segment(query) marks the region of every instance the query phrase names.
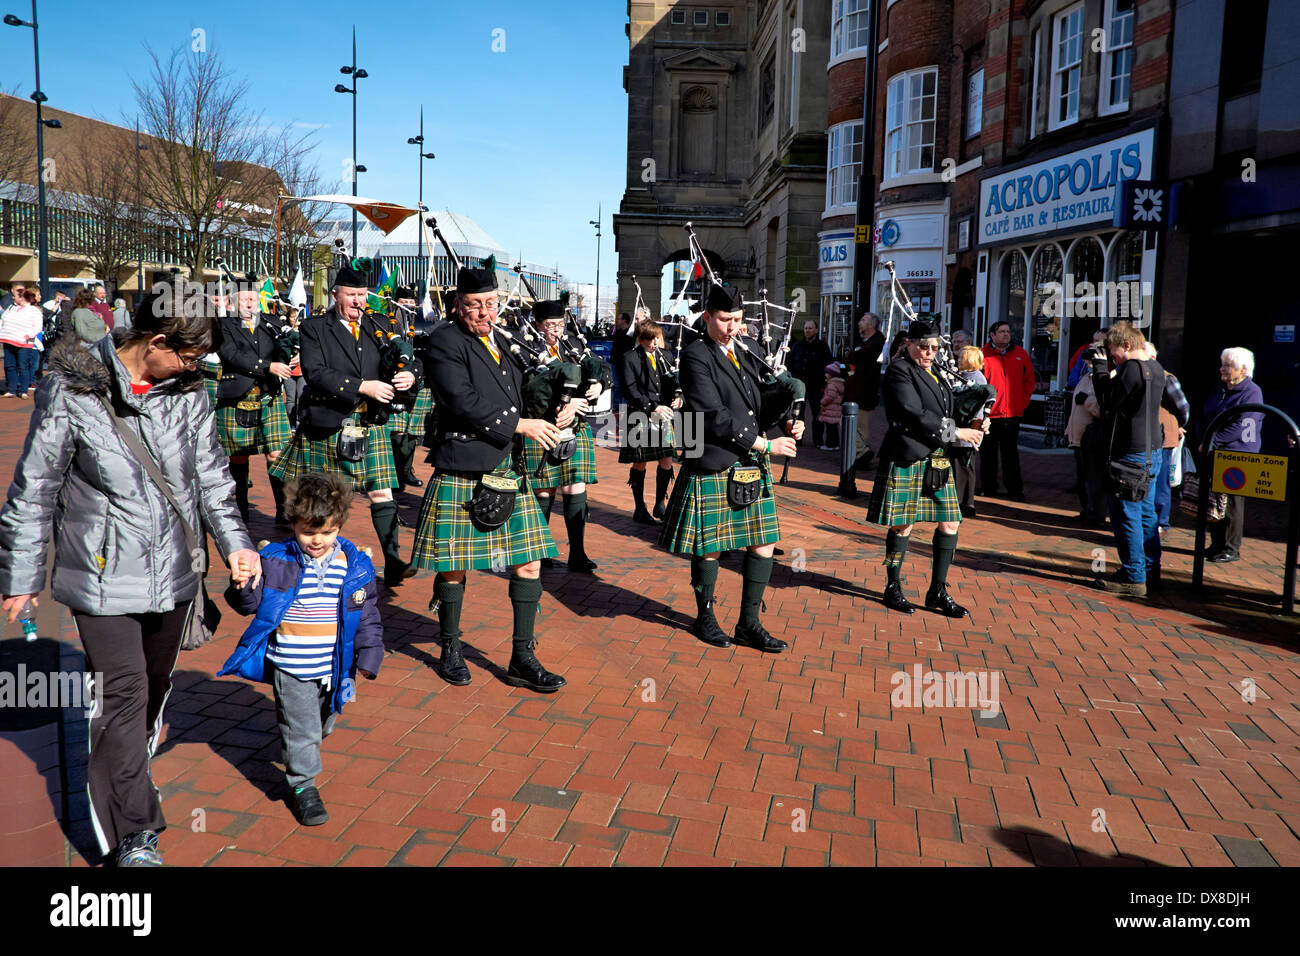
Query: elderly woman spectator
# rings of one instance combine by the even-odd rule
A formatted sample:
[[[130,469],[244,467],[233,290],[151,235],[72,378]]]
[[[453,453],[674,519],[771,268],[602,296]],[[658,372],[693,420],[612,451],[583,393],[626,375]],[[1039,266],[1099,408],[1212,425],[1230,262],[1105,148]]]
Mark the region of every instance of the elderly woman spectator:
[[[135,315],[134,328],[116,343],[109,335],[87,348],[67,336],[51,349],[50,367],[38,390],[27,436],[0,518],[0,594],[11,622],[43,590],[51,535],[54,541],[50,596],[70,609],[84,648],[87,672],[96,674],[96,706],[90,716],[87,782],[92,820],[101,851],[122,866],[161,865],[156,835],[166,824],[149,769],[177,656],[195,599],[200,599],[205,550],[188,543],[201,538],[200,524],[214,537],[238,584],[260,577],[260,562],[235,508],[233,484],[195,364],[212,347],[212,318],[184,314],[166,315],[163,301],[149,297]]]
[[[107,335],[109,330],[99,313],[91,308],[94,301],[93,289],[81,288],[74,299],[71,316],[72,322],[72,330],[77,340],[84,345],[92,345]]]
[[[955,484],[961,513],[964,518],[976,516],[975,500],[978,463],[978,449],[971,442],[958,440],[953,443],[951,454]],[[982,349],[968,343],[957,352],[958,368],[963,379],[969,384],[986,385],[987,380],[983,373],[984,359]],[[984,416],[980,415],[973,427],[977,427]],[[954,343],[958,333],[953,333]]]
[[[114,324],[114,328],[126,329],[130,329],[130,314],[127,308],[125,300],[119,297],[114,300],[113,310]]]
[[[24,399],[28,398],[28,391],[35,379],[40,359],[38,338],[44,327],[44,314],[37,304],[38,296],[35,290],[15,283],[13,291],[13,304],[0,315],[0,343],[3,343],[5,378],[9,394]]]
[[[1199,425],[1200,439],[1199,451],[1203,456],[1207,451],[1212,437],[1215,450],[1256,453],[1261,450],[1263,413],[1251,412],[1228,418],[1212,436],[1204,432],[1220,413],[1245,404],[1262,404],[1264,400],[1261,389],[1252,379],[1254,364],[1254,353],[1244,348],[1227,348],[1221,353],[1220,384],[1206,401]],[[1244,528],[1244,498],[1240,496],[1212,493],[1209,514],[1211,542],[1207,556],[1211,562],[1224,563],[1239,560]],[[1201,469],[1208,477],[1209,469]]]

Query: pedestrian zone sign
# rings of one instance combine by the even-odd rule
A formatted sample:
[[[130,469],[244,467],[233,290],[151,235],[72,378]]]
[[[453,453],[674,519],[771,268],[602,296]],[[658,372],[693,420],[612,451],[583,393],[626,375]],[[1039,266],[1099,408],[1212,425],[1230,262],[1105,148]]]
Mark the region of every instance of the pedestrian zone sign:
[[[1285,501],[1288,458],[1249,453],[1216,451],[1214,455],[1212,490],[1215,492],[1281,501]]]

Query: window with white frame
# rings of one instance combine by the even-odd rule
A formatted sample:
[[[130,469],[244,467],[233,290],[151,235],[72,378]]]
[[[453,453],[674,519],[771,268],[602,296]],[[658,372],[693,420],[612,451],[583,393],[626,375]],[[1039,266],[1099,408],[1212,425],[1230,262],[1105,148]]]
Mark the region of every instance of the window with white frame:
[[[833,9],[831,56],[835,57],[865,47],[867,43],[870,9],[869,0],[834,0]]]
[[[937,66],[907,72],[891,79],[888,86],[885,151],[885,180],[910,174],[933,172],[936,117]]]
[[[827,209],[855,205],[858,198],[858,186],[863,144],[863,123],[859,120],[832,126],[828,132],[828,162],[826,204]]]
[[[1104,115],[1124,111],[1128,109],[1132,66],[1134,21],[1135,17],[1135,0],[1105,0],[1105,40],[1102,55],[1099,114]]]
[[[700,11],[698,10],[694,12],[694,26],[708,26],[709,12],[706,10]]]
[[[1060,14],[1053,20],[1052,45],[1052,70],[1048,129],[1055,129],[1078,121],[1078,116],[1083,42],[1083,25],[1084,3],[1079,3]]]
[[[1031,46],[1032,52],[1031,74],[1032,82],[1030,96],[1031,103],[1028,121],[1027,139],[1032,139],[1036,134],[1036,127],[1039,91],[1040,77],[1040,59],[1041,29],[1035,29],[1032,34]]]
[[[969,76],[967,83],[966,115],[966,138],[978,135],[982,129],[982,103],[984,80],[984,69],[980,68]]]

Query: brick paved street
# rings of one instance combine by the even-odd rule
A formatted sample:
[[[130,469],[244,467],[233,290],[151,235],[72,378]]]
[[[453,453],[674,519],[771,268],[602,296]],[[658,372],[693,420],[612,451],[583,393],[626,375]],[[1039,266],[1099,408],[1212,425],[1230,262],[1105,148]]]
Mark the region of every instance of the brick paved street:
[[[1166,590],[1153,601],[1119,600],[1088,587],[1096,547],[1115,560],[1109,533],[1072,530],[1068,454],[1024,449],[1029,504],[981,498],[980,517],[964,523],[950,590],[973,614],[959,623],[921,611],[908,618],[883,609],[883,533],[861,522],[865,502],[832,498],[834,455],[807,450],[779,492],[785,552],[767,595],[766,623],[792,646],[781,656],[707,647],[683,631],[694,613],[686,563],[652,548],[653,530],[632,524],[624,467],[602,448],[587,548],[600,567],[596,580],[548,570],[538,626],[542,662],[568,677],[568,688],[547,698],[504,684],[511,623],[505,575],[471,574],[463,623],[473,685],[448,687],[432,669],[440,654],[429,576],[418,577],[382,600],[389,653],[377,681],[363,683],[326,745],[320,787],[332,818],[325,827],[300,828],[284,805],[271,688],[213,676],[247,622],[227,609],[216,642],[180,658],[154,774],[170,824],[160,843],[170,865],[900,865],[1300,865],[1300,671],[1295,622],[1278,615],[1282,544],[1251,538],[1242,562],[1206,572],[1224,590],[1206,604],[1189,591],[1192,535],[1186,515],[1167,537]],[[85,724],[66,711],[63,724],[0,733],[0,863],[95,864],[83,797]],[[922,670],[984,672],[1000,692],[995,706],[893,706],[894,674]],[[7,481],[21,445],[30,404],[0,402],[0,471]],[[46,599],[39,618],[42,636],[57,638],[65,668],[79,666],[79,649],[67,612]],[[929,576],[929,528],[919,529],[904,572],[910,597],[919,600]],[[734,625],[739,597],[739,557],[724,560],[718,589],[723,627]],[[265,471],[254,465],[254,540],[271,535]],[[374,548],[374,533],[360,498],[345,533]],[[404,495],[404,512],[413,522],[419,498]],[[220,593],[226,578],[213,571],[208,588]],[[564,554],[563,521],[551,523]]]

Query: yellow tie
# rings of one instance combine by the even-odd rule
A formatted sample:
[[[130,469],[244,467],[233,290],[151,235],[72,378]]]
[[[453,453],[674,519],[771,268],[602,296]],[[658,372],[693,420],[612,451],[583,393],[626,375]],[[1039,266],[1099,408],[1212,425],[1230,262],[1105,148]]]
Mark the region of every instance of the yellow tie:
[[[559,357],[558,346],[550,346],[549,349],[550,355],[555,358]]]
[[[740,369],[740,365],[737,358],[732,350],[727,350],[727,356],[733,365],[738,370]]]
[[[500,354],[490,341],[490,336],[481,336],[480,339],[488,349],[494,360],[499,365],[500,363]]]
[[[653,353],[647,353],[647,357],[653,369],[657,372],[657,364]]]
[[[349,320],[348,324],[355,340],[359,340],[359,323],[355,320]]]
[[[926,369],[927,372],[933,380],[937,383],[939,382],[939,379],[931,369]]]

